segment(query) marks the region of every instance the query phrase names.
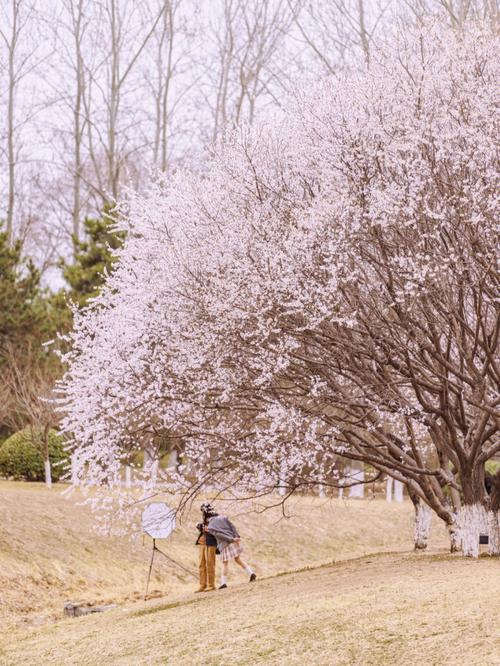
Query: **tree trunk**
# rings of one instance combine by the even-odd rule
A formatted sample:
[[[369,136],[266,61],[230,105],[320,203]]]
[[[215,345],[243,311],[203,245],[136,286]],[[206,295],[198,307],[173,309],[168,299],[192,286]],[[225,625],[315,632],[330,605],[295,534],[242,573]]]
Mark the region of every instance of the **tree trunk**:
[[[489,532],[489,554],[495,556],[500,556],[500,511],[489,511],[487,517]]]
[[[387,476],[386,481],[386,500],[388,503],[392,502],[393,484],[393,478],[389,476]]]
[[[159,466],[159,461],[158,459],[154,459],[151,468],[151,478],[154,485],[156,485],[157,481]]]
[[[277,478],[277,482],[278,492],[280,496],[284,496],[286,493],[285,468],[285,464],[281,463],[280,462],[279,475]]]
[[[131,488],[132,484],[132,469],[130,465],[126,465],[125,468],[125,486],[127,489]]]
[[[17,80],[15,68],[15,59],[16,47],[18,36],[18,7],[13,3],[14,14],[13,18],[14,20],[12,36],[12,40],[8,47],[8,80],[7,103],[7,150],[8,172],[8,185],[7,204],[6,227],[7,239],[12,245],[15,196],[15,170],[16,162],[14,137],[16,121],[14,113],[14,99],[16,91],[16,84]]]
[[[50,461],[49,452],[49,439],[50,429],[47,424],[43,429],[41,434],[42,440],[42,447],[41,451],[44,459],[44,471],[45,481],[47,488],[52,488],[52,478]],[[33,441],[35,429],[31,426],[31,436]]]
[[[428,538],[430,531],[432,515],[432,510],[428,505],[419,499],[419,501],[415,504],[414,535],[414,549],[418,551],[425,550],[428,544]]]
[[[52,486],[51,466],[49,456],[48,458],[48,454],[44,459],[44,465],[45,481],[47,488],[51,488]]]
[[[350,486],[349,492],[349,497],[354,498],[364,498],[364,484]],[[351,469],[350,476],[350,482],[360,481],[364,481],[364,471],[361,467],[361,469]]]
[[[157,481],[159,465],[159,461],[156,452],[152,453],[150,450],[146,449],[144,451],[144,455],[143,470],[146,477],[149,476],[149,479],[153,486],[156,485]]]
[[[168,469],[172,471],[176,472],[178,468],[178,453],[177,449],[173,449],[170,454],[168,462]]]
[[[400,481],[396,480],[394,480],[394,497],[395,501],[399,502],[403,502],[404,500],[404,496],[403,492],[404,488],[404,484]]]
[[[71,483],[74,487],[78,485],[78,475],[76,465],[76,458],[75,454],[71,454]]]
[[[465,557],[472,557],[477,558],[479,555],[479,535],[482,533],[488,533],[488,523],[486,511],[483,505],[478,502],[474,504],[466,504],[461,508],[459,516],[460,534],[462,545],[462,552]]]
[[[447,524],[447,528],[450,540],[450,552],[453,553],[460,552],[462,547],[461,534],[459,526],[455,523],[450,523],[452,524]]]

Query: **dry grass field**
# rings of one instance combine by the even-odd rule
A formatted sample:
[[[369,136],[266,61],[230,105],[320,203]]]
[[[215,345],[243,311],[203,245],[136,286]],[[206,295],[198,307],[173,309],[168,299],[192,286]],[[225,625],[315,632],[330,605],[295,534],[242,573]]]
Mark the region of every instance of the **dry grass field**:
[[[0,627],[10,630],[0,632],[0,664],[290,664],[500,664],[500,562],[487,557],[471,562],[447,555],[445,532],[437,522],[432,533],[429,555],[411,553],[411,506],[375,500],[347,501],[298,498],[289,506],[292,517],[280,520],[279,508],[258,515],[236,506],[230,510],[244,537],[247,558],[255,564],[260,580],[250,587],[242,573],[231,571],[230,589],[202,595],[192,594],[196,580],[160,558],[156,561],[152,600],[142,601],[150,554],[150,543],[97,537],[91,532],[92,519],[87,509],[61,497],[60,488],[48,491],[40,485],[0,482]],[[195,571],[197,551],[193,544],[198,516],[195,511],[162,547],[171,556]],[[115,610],[83,618],[61,619],[64,600],[119,604]]]
[[[442,555],[381,554],[297,573],[288,574],[203,595],[188,595],[176,602],[156,601],[125,606],[104,614],[64,620],[29,633],[11,635],[0,649],[0,665],[11,666],[22,664],[133,665],[252,665],[256,664],[381,665],[403,664],[419,666],[500,664],[500,580],[498,564],[490,559],[467,561]]]

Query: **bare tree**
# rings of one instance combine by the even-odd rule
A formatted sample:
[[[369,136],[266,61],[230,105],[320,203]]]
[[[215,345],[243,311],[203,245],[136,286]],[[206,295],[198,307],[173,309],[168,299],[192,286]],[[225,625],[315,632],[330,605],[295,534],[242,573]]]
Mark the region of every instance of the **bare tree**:
[[[139,61],[168,8],[166,3],[161,4],[152,22],[145,25],[139,20],[139,9],[142,3],[113,0],[102,0],[98,6],[99,33],[95,36],[110,46],[103,50],[100,71],[93,75],[85,105],[88,134],[88,146],[96,177],[96,185],[104,202],[108,198],[118,199],[122,172],[127,162],[140,147],[131,143],[130,130],[135,121],[132,104],[126,109],[127,94],[138,93],[133,78]],[[100,95],[103,110],[102,125],[93,112],[97,95]]]
[[[55,410],[53,389],[54,385],[54,375],[49,366],[37,363],[33,358],[31,349],[27,349],[22,361],[17,350],[11,347],[5,357],[5,365],[3,369],[3,390],[9,406],[3,420],[10,427],[17,430],[28,427],[31,432],[31,442],[40,452],[44,461],[45,481],[48,488],[52,487],[52,474],[49,453],[50,431],[58,425],[59,417]]]
[[[147,15],[150,22],[162,11],[161,17],[148,50],[148,58],[144,73],[154,105],[153,118],[154,127],[152,136],[145,138],[145,142],[149,140],[152,144],[153,162],[161,171],[166,171],[168,167],[172,117],[175,109],[176,102],[173,98],[173,90],[174,78],[178,72],[179,64],[182,54],[178,56],[175,49],[177,39],[179,35],[180,11],[183,0],[159,0],[156,4],[148,4],[147,9]]]
[[[72,90],[67,99],[72,118],[72,152],[73,164],[71,168],[73,183],[71,218],[72,218],[72,233],[78,240],[80,233],[80,226],[82,215],[82,198],[83,172],[84,162],[83,147],[86,125],[86,119],[84,113],[84,99],[86,88],[86,62],[84,50],[84,41],[85,33],[89,27],[89,18],[85,11],[85,0],[63,0],[64,8],[69,21],[66,25],[71,36],[71,49],[60,50],[68,55],[68,64],[72,73]],[[63,45],[67,41],[63,38],[58,41]]]
[[[428,16],[434,14],[444,15],[454,28],[463,27],[468,20],[490,20],[494,26],[498,23],[499,13],[499,7],[498,0],[405,0],[405,4],[410,13],[418,22],[422,22]]]
[[[209,82],[205,94],[205,99],[211,109],[212,119],[211,139],[215,144],[226,127],[235,125],[243,120],[253,122],[259,102],[276,102],[277,91],[281,88],[276,69],[280,51],[293,22],[293,15],[286,0],[257,0],[251,4],[241,0],[223,0],[220,4],[220,14],[215,14],[210,30],[213,47],[213,60],[208,61],[210,70],[206,72],[205,80]]]
[[[6,94],[6,142],[5,151],[7,166],[7,177],[8,181],[7,190],[6,231],[11,240],[14,233],[15,212],[16,204],[17,167],[19,162],[21,145],[20,134],[27,121],[27,117],[20,112],[18,105],[18,95],[20,83],[33,69],[37,65],[36,52],[32,47],[26,48],[26,43],[23,39],[27,32],[31,30],[35,15],[35,0],[12,0],[0,6],[0,36],[7,53],[6,64],[7,83]]]
[[[294,14],[294,21],[300,36],[324,71],[334,73],[338,68],[353,64],[358,54],[368,63],[370,59],[371,47],[374,37],[388,16],[392,5],[392,0],[378,0],[371,2],[364,0],[321,0],[315,3],[299,2],[294,4],[289,0],[290,6]]]

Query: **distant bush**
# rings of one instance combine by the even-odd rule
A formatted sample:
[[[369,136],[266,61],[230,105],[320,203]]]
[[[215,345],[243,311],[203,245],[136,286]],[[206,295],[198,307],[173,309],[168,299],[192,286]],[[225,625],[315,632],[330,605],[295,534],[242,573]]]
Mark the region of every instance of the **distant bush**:
[[[9,477],[19,480],[34,481],[45,481],[44,463],[39,444],[41,435],[39,429],[26,428],[10,436],[0,447],[0,476]],[[64,450],[62,437],[52,429],[49,434],[49,459],[51,463],[52,481],[58,481],[65,472],[69,458],[68,452]]]
[[[491,474],[496,474],[500,469],[500,461],[498,460],[490,460],[486,462],[485,466],[485,470]]]

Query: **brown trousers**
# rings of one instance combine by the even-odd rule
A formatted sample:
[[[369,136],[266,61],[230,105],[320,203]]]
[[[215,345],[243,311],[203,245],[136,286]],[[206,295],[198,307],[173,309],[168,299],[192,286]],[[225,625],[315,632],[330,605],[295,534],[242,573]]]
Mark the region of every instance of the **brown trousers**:
[[[212,546],[200,545],[199,562],[199,572],[200,588],[215,588],[215,576],[216,554],[216,547]]]

